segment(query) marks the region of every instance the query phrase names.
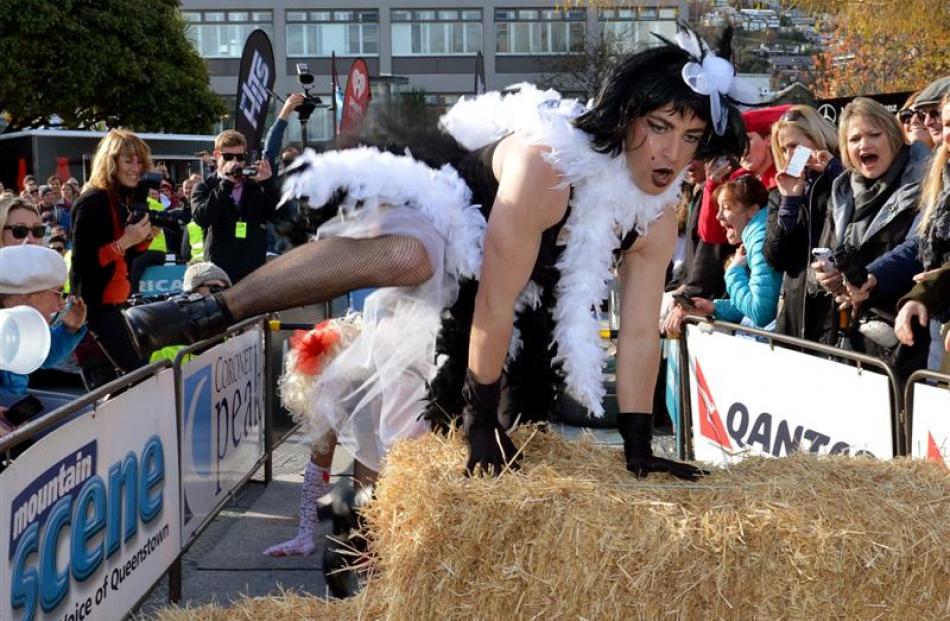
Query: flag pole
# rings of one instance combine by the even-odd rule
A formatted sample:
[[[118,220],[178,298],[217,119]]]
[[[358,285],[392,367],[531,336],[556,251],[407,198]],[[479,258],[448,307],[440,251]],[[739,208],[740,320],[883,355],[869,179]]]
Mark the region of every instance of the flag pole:
[[[338,79],[335,62],[335,49],[331,54],[331,108],[333,132],[333,137],[334,145],[336,142],[338,129],[337,124],[338,113],[337,108],[337,99],[336,95],[338,86],[337,81]]]

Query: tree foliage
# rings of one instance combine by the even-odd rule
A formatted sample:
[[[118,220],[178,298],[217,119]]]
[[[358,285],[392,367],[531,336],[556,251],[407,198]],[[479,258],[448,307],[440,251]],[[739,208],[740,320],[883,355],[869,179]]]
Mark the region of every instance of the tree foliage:
[[[895,92],[920,89],[935,79],[950,72],[950,3],[918,0],[848,0],[799,0],[798,5],[803,9],[828,15],[834,27],[829,48],[816,56],[817,85],[820,96],[846,96],[865,93]]]
[[[46,125],[55,114],[67,128],[86,128],[104,124],[109,127],[124,126],[140,131],[160,131],[186,133],[207,133],[223,111],[222,104],[209,88],[207,67],[186,37],[186,24],[180,14],[178,0],[0,0],[0,54],[5,68],[0,73],[0,107],[9,122],[8,130]]]

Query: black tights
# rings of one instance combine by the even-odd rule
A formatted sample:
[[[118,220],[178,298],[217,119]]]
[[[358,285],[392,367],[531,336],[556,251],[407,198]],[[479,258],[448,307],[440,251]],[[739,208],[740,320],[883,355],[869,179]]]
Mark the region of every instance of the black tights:
[[[330,237],[307,243],[277,258],[251,273],[231,288],[221,294],[221,299],[235,321],[262,314],[326,301],[353,290],[367,287],[412,286],[420,284],[433,275],[432,266],[424,246],[415,238],[402,235],[389,235],[374,238],[356,239],[341,237]]]

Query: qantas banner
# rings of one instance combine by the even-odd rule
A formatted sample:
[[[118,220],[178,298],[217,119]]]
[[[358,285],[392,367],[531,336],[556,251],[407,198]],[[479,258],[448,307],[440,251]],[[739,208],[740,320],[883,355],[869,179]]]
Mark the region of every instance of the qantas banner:
[[[913,385],[913,408],[910,414],[912,427],[911,442],[911,456],[939,462],[945,464],[950,464],[950,389],[919,383]]]
[[[697,326],[689,325],[687,331],[692,432],[692,443],[695,459],[722,465],[736,462],[748,456],[782,456],[798,451],[826,454],[866,454],[883,460],[894,457],[889,381],[887,376],[812,355],[770,346],[751,339],[733,336],[718,332],[704,333]]]

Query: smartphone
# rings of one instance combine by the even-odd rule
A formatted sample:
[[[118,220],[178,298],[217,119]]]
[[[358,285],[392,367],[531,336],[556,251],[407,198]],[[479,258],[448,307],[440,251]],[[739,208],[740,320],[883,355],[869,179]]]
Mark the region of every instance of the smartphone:
[[[689,296],[682,293],[677,293],[672,296],[672,298],[675,302],[686,310],[693,310],[695,306]]]
[[[812,249],[812,255],[816,262],[821,262],[825,271],[832,271],[836,269],[834,258],[834,253],[830,248],[822,247]]]
[[[9,407],[3,414],[5,419],[14,426],[19,426],[28,422],[38,414],[43,411],[44,407],[41,401],[36,396],[29,394]]]
[[[788,161],[785,172],[792,177],[801,177],[812,152],[813,149],[800,145],[795,148],[792,156]]]

